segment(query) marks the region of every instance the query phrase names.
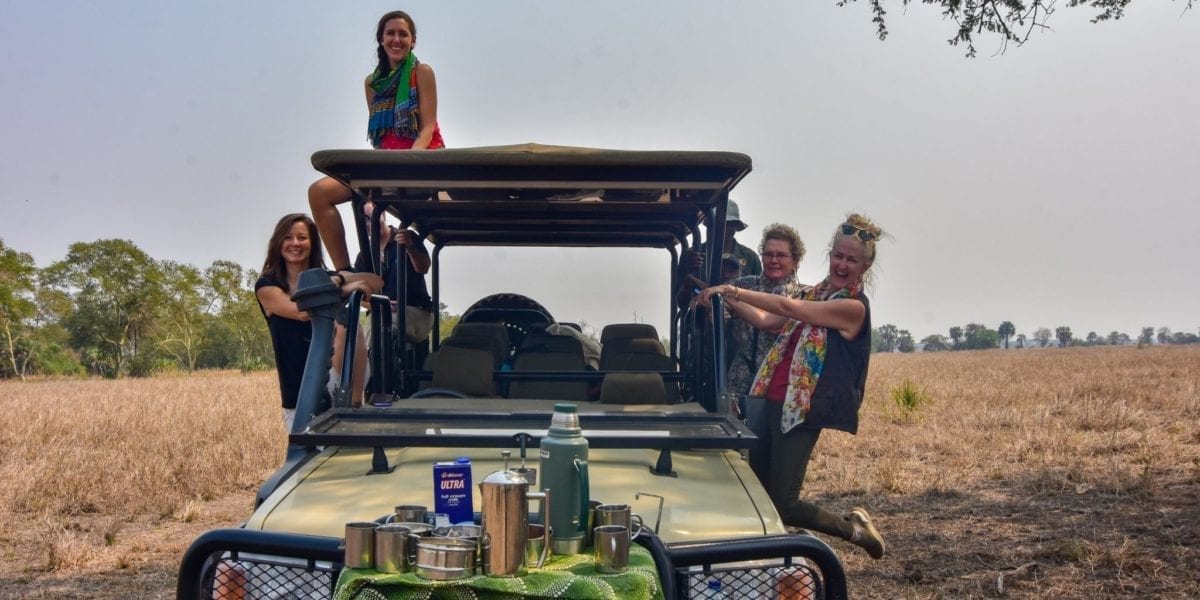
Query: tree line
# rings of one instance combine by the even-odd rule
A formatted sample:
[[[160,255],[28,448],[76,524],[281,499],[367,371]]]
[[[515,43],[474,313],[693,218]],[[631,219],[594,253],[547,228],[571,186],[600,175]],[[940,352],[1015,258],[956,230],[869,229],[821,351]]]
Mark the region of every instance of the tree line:
[[[1030,335],[1016,332],[1016,328],[1011,321],[1004,321],[994,329],[978,323],[970,323],[965,326],[954,326],[948,329],[948,335],[932,334],[925,337],[917,344],[909,331],[900,329],[889,323],[872,330],[872,352],[913,352],[918,350],[927,352],[1000,348],[1044,348],[1053,345],[1059,347],[1077,346],[1130,345],[1175,345],[1200,343],[1200,335],[1181,331],[1173,332],[1168,327],[1143,327],[1136,339],[1125,333],[1113,331],[1103,335],[1091,330],[1084,338],[1077,338],[1069,326],[1059,326],[1052,330],[1046,327],[1039,327]]]
[[[269,335],[255,299],[253,285],[259,274],[232,261],[217,260],[204,269],[168,260],[157,261],[128,240],[106,239],[72,244],[63,259],[39,269],[30,254],[10,248],[0,238],[0,377],[7,378],[43,374],[90,374],[108,377],[143,376],[164,369],[238,368],[248,370],[274,367]]]
[[[64,258],[43,268],[37,267],[31,255],[8,247],[0,237],[0,379],[36,375],[89,374],[108,377],[145,376],[161,370],[231,369],[252,370],[274,368],[270,338],[252,289],[259,273],[231,261],[217,260],[204,269],[168,260],[157,261],[128,240],[106,239],[72,244]],[[1018,347],[1177,344],[1200,343],[1197,334],[1144,326],[1136,338],[1116,331],[1103,335],[1093,331],[1077,339],[1070,327],[1038,328],[1030,335],[1016,333],[1014,324],[1006,320],[993,329],[976,322],[949,328],[948,335],[932,334],[917,342],[909,331],[888,323],[872,330],[872,350],[884,352],[938,351]],[[443,338],[458,318],[441,306]]]
[[[72,244],[64,258],[41,269],[30,254],[9,247],[0,237],[0,379],[38,375],[147,376],[163,370],[231,369],[250,370],[274,369],[274,357],[269,334],[253,290],[260,273],[228,260],[217,260],[204,269],[174,261],[153,259],[129,240],[107,239]],[[459,318],[442,307],[442,337],[446,337]]]

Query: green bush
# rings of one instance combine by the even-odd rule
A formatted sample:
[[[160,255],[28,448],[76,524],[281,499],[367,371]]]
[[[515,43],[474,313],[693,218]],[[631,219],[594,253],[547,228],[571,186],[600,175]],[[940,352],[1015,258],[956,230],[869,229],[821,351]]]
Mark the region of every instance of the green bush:
[[[890,396],[895,406],[899,411],[901,416],[910,419],[916,416],[921,407],[931,402],[927,392],[924,387],[920,386],[909,379],[906,379],[890,390]]]

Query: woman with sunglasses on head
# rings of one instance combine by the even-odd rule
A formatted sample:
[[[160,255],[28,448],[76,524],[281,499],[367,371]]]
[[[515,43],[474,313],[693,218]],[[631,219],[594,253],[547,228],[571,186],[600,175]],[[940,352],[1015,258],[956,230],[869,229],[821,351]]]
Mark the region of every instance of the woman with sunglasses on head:
[[[411,17],[403,11],[393,11],[381,16],[375,34],[377,67],[365,80],[365,94],[369,112],[368,135],[374,148],[383,150],[438,149],[445,147],[437,121],[437,93],[434,72],[430,66],[417,60],[412,51],[416,42],[416,26]],[[345,239],[345,230],[336,206],[351,199],[351,191],[341,183],[325,176],[309,187],[309,202],[315,220],[326,239],[326,245],[335,270],[340,271],[350,270],[350,261]]]
[[[700,302],[710,304],[712,295],[720,293],[732,315],[766,331],[779,333],[758,369],[748,394],[764,398],[768,436],[763,445],[751,452],[751,463],[786,525],[818,531],[845,539],[865,549],[875,560],[884,557],[885,544],[864,508],[856,508],[843,517],[799,498],[811,454],[823,428],[837,429],[855,434],[858,426],[858,411],[863,397],[869,359],[871,328],[869,302],[862,285],[876,257],[876,244],[883,231],[865,217],[852,213],[835,231],[828,254],[829,268],[825,279],[796,298],[743,289],[729,283],[704,289]]]

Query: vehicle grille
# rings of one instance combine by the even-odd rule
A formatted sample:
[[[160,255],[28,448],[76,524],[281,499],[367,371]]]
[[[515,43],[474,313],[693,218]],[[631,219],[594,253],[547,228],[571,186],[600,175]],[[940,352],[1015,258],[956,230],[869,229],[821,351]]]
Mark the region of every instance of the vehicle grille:
[[[693,599],[727,598],[748,599],[811,600],[824,597],[819,575],[810,567],[804,564],[793,564],[789,566],[781,564],[774,566],[743,566],[715,567],[705,573],[687,569],[678,569],[679,580],[686,582],[682,596]],[[719,591],[710,590],[709,585],[713,579],[721,583]]]
[[[324,600],[332,597],[337,571],[332,564],[284,558],[232,553],[225,553],[213,560],[206,568],[202,580],[201,597],[216,600]]]

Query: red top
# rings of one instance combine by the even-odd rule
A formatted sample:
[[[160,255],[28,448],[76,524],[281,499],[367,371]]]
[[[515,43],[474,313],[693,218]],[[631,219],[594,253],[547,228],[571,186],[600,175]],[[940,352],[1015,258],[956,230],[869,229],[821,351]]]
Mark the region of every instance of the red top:
[[[773,373],[766,392],[766,399],[774,403],[781,404],[785,401],[789,379],[789,373],[792,360],[803,327],[797,326],[792,333],[785,348],[783,357]]]

